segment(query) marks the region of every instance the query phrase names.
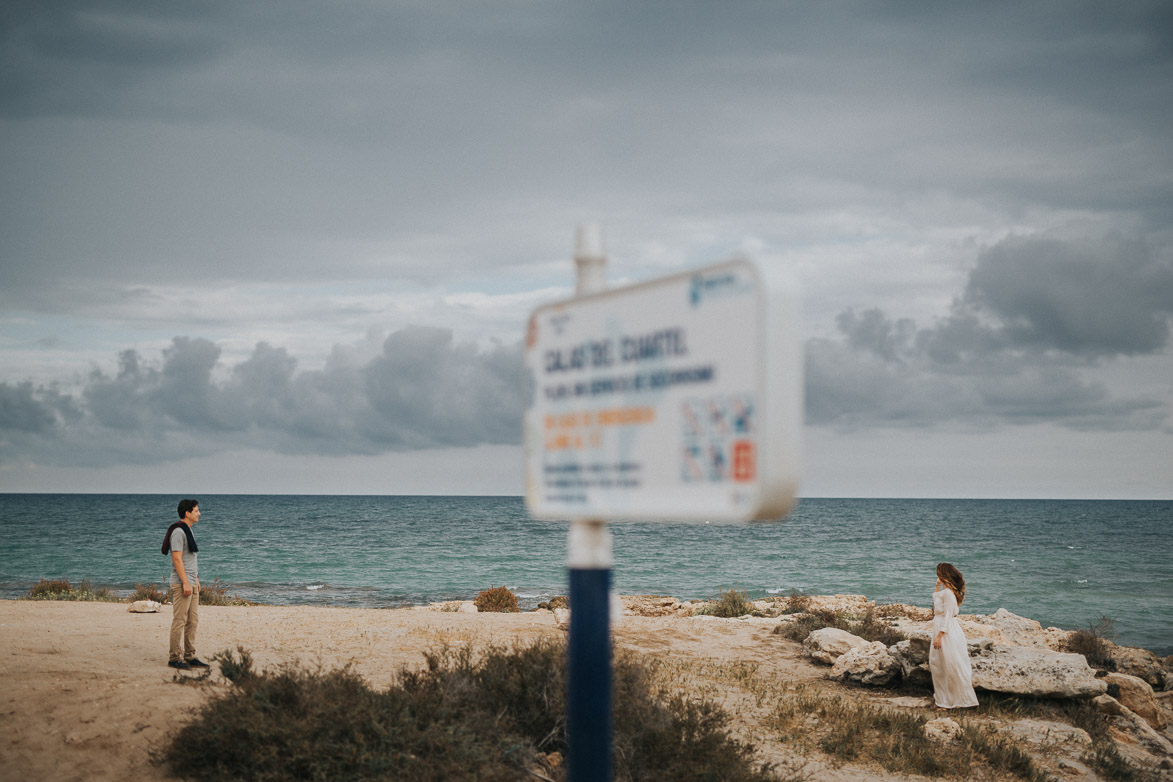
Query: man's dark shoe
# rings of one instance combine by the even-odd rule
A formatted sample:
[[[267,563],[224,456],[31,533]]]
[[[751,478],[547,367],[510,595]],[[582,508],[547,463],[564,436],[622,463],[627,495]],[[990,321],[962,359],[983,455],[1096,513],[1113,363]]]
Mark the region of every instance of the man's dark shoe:
[[[181,670],[189,670],[192,666],[185,662],[177,660],[173,660],[168,662],[168,666],[174,668]]]
[[[189,667],[197,667],[206,668],[210,667],[210,665],[195,657],[193,657],[185,661]]]

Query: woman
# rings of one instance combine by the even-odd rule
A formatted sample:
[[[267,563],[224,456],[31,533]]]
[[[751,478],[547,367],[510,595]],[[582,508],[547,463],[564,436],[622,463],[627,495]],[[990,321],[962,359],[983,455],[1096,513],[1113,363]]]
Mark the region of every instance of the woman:
[[[967,641],[956,617],[965,595],[965,583],[961,573],[950,563],[939,563],[936,569],[938,578],[933,597],[933,638],[929,654],[929,665],[933,681],[935,709],[948,709],[978,706],[978,701],[972,685],[972,671],[967,649]]]

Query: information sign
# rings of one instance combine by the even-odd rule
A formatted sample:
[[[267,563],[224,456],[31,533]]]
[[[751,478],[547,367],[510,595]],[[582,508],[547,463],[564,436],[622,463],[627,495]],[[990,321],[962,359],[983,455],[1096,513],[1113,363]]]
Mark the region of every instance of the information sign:
[[[739,260],[632,286],[567,300],[539,308],[530,317],[526,341],[528,396],[525,418],[526,498],[531,515],[544,519],[736,520],[781,518],[793,507],[798,487],[802,404],[802,361],[797,290],[787,278],[756,262]]]

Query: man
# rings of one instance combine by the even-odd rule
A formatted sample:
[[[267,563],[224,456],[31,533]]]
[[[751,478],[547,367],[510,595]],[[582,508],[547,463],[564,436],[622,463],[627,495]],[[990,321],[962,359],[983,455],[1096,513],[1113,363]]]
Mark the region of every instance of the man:
[[[181,670],[197,667],[205,668],[209,665],[196,657],[195,640],[197,627],[200,585],[198,574],[197,546],[191,529],[201,516],[197,500],[185,499],[179,502],[177,511],[181,520],[171,525],[163,542],[162,553],[171,555],[172,567],[169,580],[173,616],[170,634],[169,666]]]

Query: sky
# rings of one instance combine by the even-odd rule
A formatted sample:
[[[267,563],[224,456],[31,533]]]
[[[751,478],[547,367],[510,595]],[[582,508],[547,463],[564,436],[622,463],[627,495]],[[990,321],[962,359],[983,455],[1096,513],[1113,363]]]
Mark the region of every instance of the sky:
[[[532,309],[574,293],[573,233],[587,219],[601,225],[613,286],[741,257],[785,268],[802,282],[806,396],[802,496],[834,497],[1173,498],[1173,6],[1165,2],[562,2],[314,2],[273,0],[173,3],[8,1],[0,12],[0,492],[521,494],[522,331]]]

